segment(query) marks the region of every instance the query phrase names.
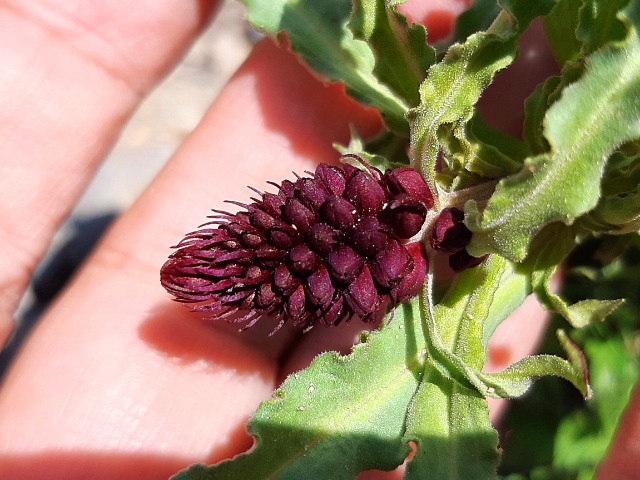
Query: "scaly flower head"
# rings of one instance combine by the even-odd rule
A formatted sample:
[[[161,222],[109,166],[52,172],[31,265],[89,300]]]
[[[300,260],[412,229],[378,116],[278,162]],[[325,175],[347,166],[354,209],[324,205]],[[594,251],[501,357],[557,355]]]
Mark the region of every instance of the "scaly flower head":
[[[211,221],[185,237],[161,269],[161,283],[178,301],[193,304],[195,310],[205,312],[214,319],[228,319],[251,326],[264,314],[279,319],[278,328],[289,322],[306,330],[319,323],[332,326],[356,316],[365,322],[374,322],[382,317],[387,307],[407,300],[416,295],[424,282],[427,266],[425,249],[421,243],[405,243],[422,229],[428,209],[433,206],[433,197],[422,177],[415,170],[408,168],[391,169],[383,173],[359,160],[366,169],[362,170],[348,164],[333,166],[320,163],[312,175],[276,185],[278,193],[261,193],[248,204],[232,202],[242,208],[238,213],[216,211]]]

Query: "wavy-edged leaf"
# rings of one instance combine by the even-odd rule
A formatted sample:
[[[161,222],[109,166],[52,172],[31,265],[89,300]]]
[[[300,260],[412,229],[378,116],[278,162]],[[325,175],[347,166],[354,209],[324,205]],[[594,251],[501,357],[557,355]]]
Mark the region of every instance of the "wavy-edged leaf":
[[[434,478],[465,479],[486,479],[494,476],[499,458],[496,433],[489,422],[487,403],[481,390],[486,390],[478,379],[477,372],[483,366],[486,356],[486,340],[500,322],[525,299],[528,288],[524,276],[517,273],[509,262],[495,255],[489,258],[483,265],[463,272],[440,303],[431,311],[427,296],[423,296],[422,306],[428,353],[423,380],[409,408],[405,441],[416,443],[416,454],[407,467],[406,479],[424,478],[425,472]],[[496,299],[497,293],[509,293]]]
[[[568,361],[553,355],[538,355],[527,357],[511,365],[502,371],[494,373],[481,373],[480,375],[489,388],[503,398],[515,398],[524,394],[539,377],[552,375],[560,377],[572,383],[581,393],[585,399],[589,399],[592,393],[588,377],[586,360],[583,354],[575,344],[571,342],[563,331],[559,330],[557,334],[560,342],[568,357]]]
[[[576,30],[576,37],[583,43],[582,54],[589,54],[609,42],[623,40],[626,35],[626,29],[624,24],[618,17],[618,12],[628,4],[630,0],[583,0],[583,5],[579,12],[579,23]]]
[[[374,54],[366,43],[355,39],[347,27],[352,7],[351,0],[242,0],[246,6],[249,20],[254,27],[276,37],[281,32],[286,32],[292,47],[312,69],[328,80],[336,82],[344,82],[348,93],[357,100],[378,109],[383,117],[388,127],[405,135],[408,135],[408,126],[404,117],[409,105],[398,95],[374,74],[376,63]]]
[[[542,19],[545,32],[550,45],[555,57],[559,64],[578,59],[582,46],[582,42],[577,39],[576,35],[579,19],[579,11],[583,4],[583,0],[559,0],[556,5],[547,16]]]
[[[415,302],[397,307],[392,322],[377,333],[369,334],[365,342],[356,346],[350,355],[342,356],[334,352],[325,353],[315,359],[307,369],[290,376],[274,394],[274,399],[261,405],[248,426],[248,430],[256,439],[257,445],[248,453],[212,467],[195,466],[174,478],[178,480],[231,479],[280,479],[325,478],[353,480],[359,472],[370,469],[390,470],[402,463],[409,451],[408,447],[401,442],[408,405],[417,388],[422,369],[424,345],[419,343],[423,337],[417,317],[417,306]]]
[[[412,402],[407,419],[407,431],[404,441],[416,443],[416,454],[406,467],[405,480],[420,480],[426,478],[458,480],[485,480],[494,477],[499,459],[497,432],[492,427],[489,421],[487,401],[476,391],[467,389],[452,380],[444,378],[435,369],[430,369]],[[425,412],[438,412],[439,415],[429,415]]]
[[[537,16],[548,13],[554,4],[552,0],[533,2],[522,0],[505,1],[503,3],[504,10],[486,32],[480,32],[469,36],[464,43],[451,46],[442,61],[430,68],[427,78],[420,87],[420,105],[408,112],[411,129],[412,164],[421,171],[432,191],[436,191],[435,168],[440,146],[438,134],[443,125],[450,125],[460,130],[472,118],[475,106],[482,92],[491,82],[495,74],[512,63],[517,53],[517,44],[519,36]]]
[[[588,57],[585,73],[579,80],[565,88],[560,99],[551,106],[545,118],[544,131],[551,148],[551,152],[528,158],[521,172],[504,179],[499,183],[485,210],[480,215],[472,204],[467,205],[467,224],[474,234],[468,250],[477,256],[494,251],[516,261],[524,260],[531,238],[545,225],[555,221],[570,223],[596,206],[600,195],[600,182],[607,158],[621,143],[640,137],[640,42],[637,29],[639,8],[636,3],[627,12],[628,38],[623,44],[613,45]]]
[[[355,38],[366,41],[373,51],[375,58],[374,74],[379,80],[390,88],[410,106],[416,106],[419,101],[419,86],[424,79],[428,68],[435,60],[435,50],[427,44],[427,33],[424,27],[420,25],[409,26],[405,17],[400,14],[384,0],[354,0],[354,8],[350,26]]]

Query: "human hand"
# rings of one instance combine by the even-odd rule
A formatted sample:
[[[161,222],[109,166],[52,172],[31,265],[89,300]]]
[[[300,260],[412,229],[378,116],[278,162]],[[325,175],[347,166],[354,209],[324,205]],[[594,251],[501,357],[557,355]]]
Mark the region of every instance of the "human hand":
[[[263,188],[266,180],[279,180],[338,157],[331,144],[348,142],[350,123],[365,137],[380,129],[379,116],[345,98],[339,86],[323,87],[290,54],[268,41],[260,43],[165,169],[130,210],[119,219],[71,285],[46,314],[18,358],[0,390],[0,478],[96,479],[164,478],[194,462],[215,462],[243,451],[252,444],[243,427],[258,403],[267,398],[286,374],[306,365],[315,354],[326,349],[348,349],[363,324],[356,323],[331,329],[318,328],[303,336],[286,329],[271,337],[266,336],[273,326],[266,320],[240,335],[229,324],[208,325],[171,300],[158,283],[158,271],[177,239],[203,221],[210,208],[222,208],[222,200],[249,197],[246,185]],[[6,127],[0,133],[3,178],[0,199],[3,205],[0,269],[0,324],[8,332],[14,306],[60,221],[65,217],[139,101],[174,63],[206,23],[217,2],[137,2],[135,7],[112,1],[94,3],[78,0],[59,5],[55,2],[6,2],[0,7],[1,55],[4,66],[0,97],[5,99],[0,119]],[[537,334],[523,334],[523,324],[540,331],[542,314],[531,301],[495,335],[492,348],[509,354],[494,357],[502,365],[530,352]],[[442,2],[444,11],[459,13],[465,2]],[[417,20],[426,12],[411,12]]]

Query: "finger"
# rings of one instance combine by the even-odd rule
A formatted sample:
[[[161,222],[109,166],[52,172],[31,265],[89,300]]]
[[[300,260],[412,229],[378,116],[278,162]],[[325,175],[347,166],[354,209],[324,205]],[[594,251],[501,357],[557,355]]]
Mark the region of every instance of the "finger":
[[[639,470],[638,468],[640,455],[640,387],[636,386],[635,390],[627,407],[625,412],[621,418],[616,436],[610,451],[600,466],[597,471],[596,478],[604,480],[610,479],[623,480],[630,480],[637,479]]]
[[[100,466],[125,466],[133,478],[159,478],[197,461],[212,462],[246,449],[250,443],[244,431],[245,422],[261,401],[269,397],[274,387],[282,336],[260,336],[258,349],[249,336],[232,334],[226,329],[205,325],[185,309],[171,302],[159,284],[158,271],[174,244],[186,232],[201,223],[212,207],[221,208],[225,198],[245,200],[250,194],[245,185],[263,186],[266,178],[279,179],[312,167],[317,162],[337,159],[332,143],[349,141],[349,123],[366,137],[381,128],[378,115],[345,98],[342,87],[322,87],[292,56],[267,42],[260,44],[224,91],[199,126],[139,201],[117,223],[62,298],[44,318],[24,348],[0,392],[0,462],[10,478],[24,478],[26,471],[35,478],[66,478],[100,478]]]
[[[421,24],[426,26],[428,34],[428,41],[433,44],[449,36],[453,28],[456,18],[463,12],[470,7],[472,2],[469,0],[431,0],[427,2],[419,0],[410,0],[399,5],[398,10],[402,13],[413,23]]]
[[[202,0],[182,2],[152,0],[135,2],[73,0],[64,2],[42,0],[25,2],[17,0],[0,3],[0,58],[3,66],[0,70],[0,125],[0,170],[2,174],[0,232],[0,347],[12,328],[11,316],[34,267],[45,251],[56,228],[67,215],[100,162],[115,141],[120,130],[135,107],[150,89],[176,62],[207,21],[218,2]]]

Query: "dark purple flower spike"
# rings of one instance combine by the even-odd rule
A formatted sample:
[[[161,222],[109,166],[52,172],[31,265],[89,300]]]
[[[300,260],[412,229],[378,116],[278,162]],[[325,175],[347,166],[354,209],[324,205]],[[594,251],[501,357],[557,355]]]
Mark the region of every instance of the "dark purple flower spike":
[[[233,202],[244,210],[234,214],[217,211],[205,228],[189,233],[161,269],[161,284],[180,302],[194,304],[194,310],[205,312],[214,319],[227,319],[251,326],[263,315],[275,316],[279,321],[276,331],[287,321],[306,330],[319,323],[331,326],[356,316],[365,322],[380,320],[388,306],[406,301],[417,294],[424,281],[427,268],[426,251],[421,243],[403,243],[420,231],[429,208],[433,207],[433,197],[422,177],[412,168],[398,168],[382,173],[351,154],[367,169],[363,171],[348,164],[337,166],[320,164],[311,176],[281,183],[276,194],[256,192],[261,196],[247,205]]]

